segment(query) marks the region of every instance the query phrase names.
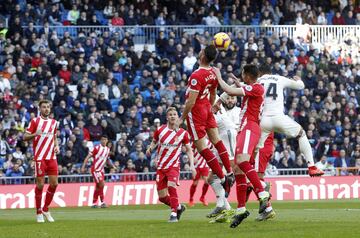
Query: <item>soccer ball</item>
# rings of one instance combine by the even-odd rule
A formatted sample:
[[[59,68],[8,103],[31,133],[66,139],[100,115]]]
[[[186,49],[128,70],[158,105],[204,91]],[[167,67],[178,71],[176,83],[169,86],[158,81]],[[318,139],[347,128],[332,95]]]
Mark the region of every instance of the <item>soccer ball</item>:
[[[217,49],[218,48],[220,50],[227,50],[231,42],[231,40],[228,34],[223,32],[219,32],[221,33],[217,33],[213,38],[213,43]]]

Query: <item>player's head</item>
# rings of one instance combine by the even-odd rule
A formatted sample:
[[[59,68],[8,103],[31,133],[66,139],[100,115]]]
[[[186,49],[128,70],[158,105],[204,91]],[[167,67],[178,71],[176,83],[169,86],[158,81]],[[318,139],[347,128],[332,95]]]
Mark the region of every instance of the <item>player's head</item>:
[[[178,119],[178,113],[175,107],[169,107],[166,112],[167,120],[170,125],[175,125]]]
[[[214,45],[210,45],[201,50],[199,55],[200,61],[203,64],[207,64],[207,65],[213,62],[216,58],[218,54],[218,52],[215,46]]]
[[[235,96],[227,96],[223,102],[223,106],[228,110],[229,110],[235,107],[235,106],[237,102],[237,97]]]
[[[100,139],[100,142],[102,146],[106,146],[108,142],[108,138],[107,135],[103,134]]]
[[[46,118],[50,115],[51,109],[51,105],[49,101],[47,100],[41,100],[40,99],[39,104],[40,113],[42,117],[46,117]]]
[[[259,76],[265,75],[266,74],[270,74],[272,73],[270,65],[266,64],[262,64],[259,68]]]
[[[256,82],[259,75],[259,71],[257,67],[258,66],[256,66],[252,64],[248,64],[243,67],[242,74],[243,81],[247,84],[252,84]]]

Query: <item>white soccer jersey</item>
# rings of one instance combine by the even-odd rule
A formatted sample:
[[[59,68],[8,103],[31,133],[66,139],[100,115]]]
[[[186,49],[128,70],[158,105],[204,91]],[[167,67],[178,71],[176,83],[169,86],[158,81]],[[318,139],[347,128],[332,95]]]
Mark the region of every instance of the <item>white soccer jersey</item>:
[[[262,114],[263,116],[284,115],[284,89],[287,88],[299,90],[304,88],[304,83],[301,81],[296,81],[282,76],[265,74],[258,79],[258,82],[264,86],[265,91],[265,95],[264,106]]]
[[[236,140],[237,130],[239,126],[240,121],[239,118],[239,112],[235,109],[236,110],[232,110],[226,111],[224,107],[221,105],[221,109],[215,114],[214,115],[216,121],[218,125],[218,129],[220,138],[223,142],[225,146],[226,147],[230,157],[230,160],[233,160],[235,154]],[[235,114],[235,112],[238,112],[238,114]]]

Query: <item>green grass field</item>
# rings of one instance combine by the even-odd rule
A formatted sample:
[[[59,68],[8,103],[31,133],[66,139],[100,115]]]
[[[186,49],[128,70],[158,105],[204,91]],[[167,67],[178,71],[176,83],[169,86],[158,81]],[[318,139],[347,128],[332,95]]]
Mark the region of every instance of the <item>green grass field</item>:
[[[180,237],[184,238],[201,237],[253,237],[279,238],[308,237],[342,237],[346,238],[355,237],[360,237],[360,200],[339,200],[337,201],[305,202],[274,202],[273,206],[276,210],[277,216],[274,220],[263,222],[256,222],[257,208],[257,203],[251,203],[247,206],[252,214],[236,229],[230,229],[228,224],[209,224],[205,216],[212,206],[204,207],[199,204],[192,208],[188,208],[179,223],[173,224],[166,223],[170,211],[166,207],[160,205],[111,207],[107,209],[75,208],[62,208],[52,209],[53,218],[57,219],[55,223],[35,224],[34,209],[0,210],[0,237],[9,238],[17,237],[21,238],[66,237],[86,238],[95,237],[103,238],[114,237]]]

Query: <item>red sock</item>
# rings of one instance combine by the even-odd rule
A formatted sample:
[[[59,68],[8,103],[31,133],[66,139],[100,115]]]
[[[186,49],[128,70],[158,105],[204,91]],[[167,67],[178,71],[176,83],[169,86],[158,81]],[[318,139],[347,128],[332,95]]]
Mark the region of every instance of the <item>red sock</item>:
[[[215,174],[221,179],[225,178],[221,167],[219,163],[216,158],[216,157],[211,151],[209,148],[206,148],[200,152],[201,156],[205,159],[208,165]]]
[[[172,212],[177,212],[177,209],[179,205],[177,191],[175,187],[169,186],[168,189],[170,204],[170,205]]]
[[[246,201],[247,188],[246,177],[244,174],[237,174],[239,175],[235,175],[236,183],[236,188],[238,205],[237,206],[238,208],[243,207],[245,207]]]
[[[228,173],[232,172],[231,163],[230,165],[229,155],[225,146],[221,140],[215,145],[216,150],[217,150],[223,164],[223,165]]]
[[[202,188],[202,193],[201,198],[205,198],[205,196],[208,190],[209,186],[209,184],[205,183],[204,184]]]
[[[161,202],[168,206],[170,206],[170,198],[168,195],[164,197],[160,197],[159,200]]]
[[[98,200],[99,193],[99,189],[97,188],[96,187],[93,195],[93,205],[97,205],[96,204]]]
[[[48,208],[53,199],[53,197],[55,193],[57,186],[52,187],[54,186],[49,185],[46,195],[45,199],[45,203],[43,209],[44,212],[47,212],[48,210]]]
[[[257,174],[255,170],[248,161],[241,162],[243,163],[238,164],[239,168],[244,172],[246,176],[250,181],[254,188],[254,192],[257,194],[264,191],[263,187]]]
[[[105,202],[104,201],[104,192],[103,194],[104,187],[100,187],[102,188],[99,188],[99,195],[101,203]]]
[[[193,201],[193,197],[196,191],[197,185],[193,184],[192,184],[190,188],[190,201]]]
[[[41,214],[42,212],[41,206],[42,198],[42,191],[44,190],[40,189],[36,186],[35,189],[35,198],[36,210],[37,214]]]

